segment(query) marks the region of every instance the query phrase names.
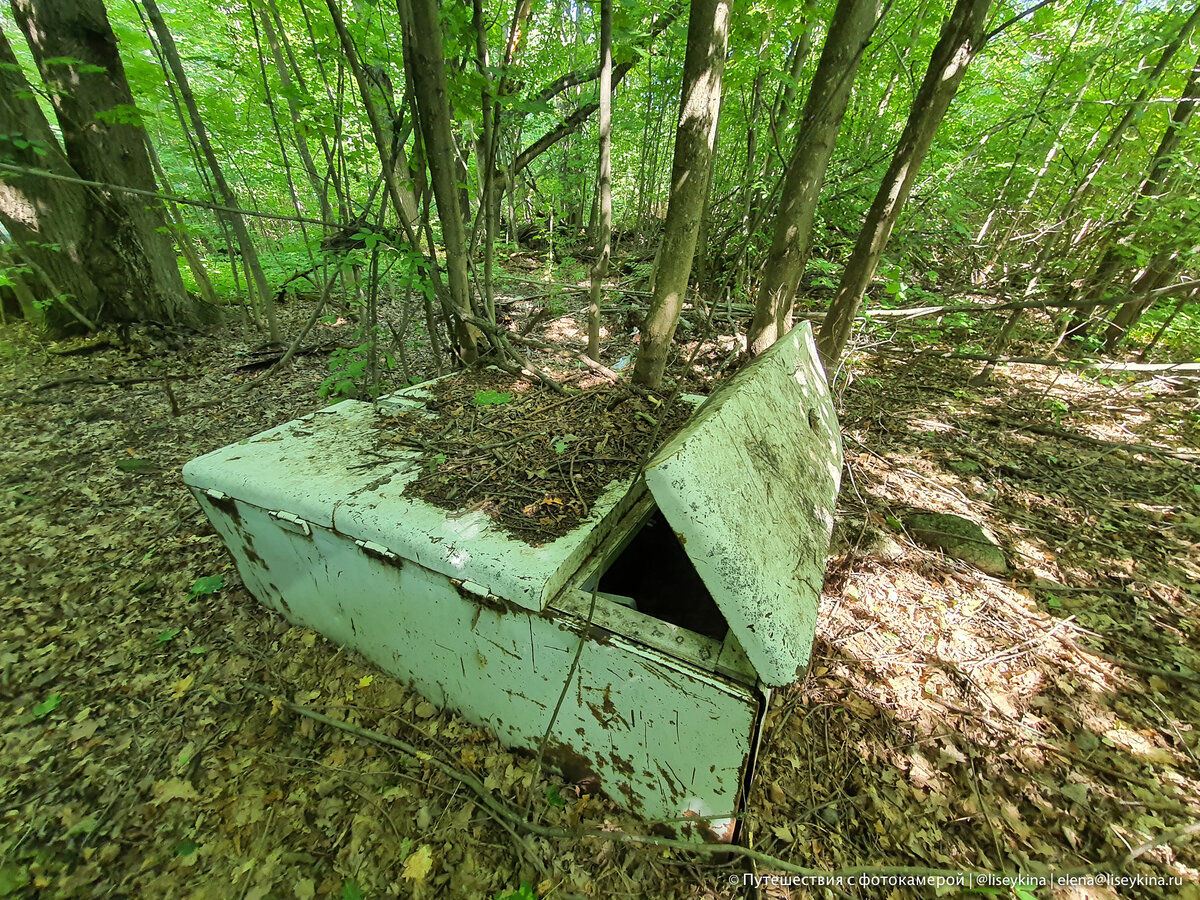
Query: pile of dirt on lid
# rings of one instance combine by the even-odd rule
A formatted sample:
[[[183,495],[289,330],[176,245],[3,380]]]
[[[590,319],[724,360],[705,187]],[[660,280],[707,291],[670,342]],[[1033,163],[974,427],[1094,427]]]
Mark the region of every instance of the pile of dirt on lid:
[[[582,389],[567,387],[566,397],[533,380],[493,369],[455,375],[429,384],[430,397],[422,410],[381,413],[377,421],[380,444],[400,444],[420,451],[420,473],[404,492],[441,508],[460,513],[481,509],[507,533],[535,546],[572,531],[588,515],[607,484],[631,477],[649,456],[650,443],[659,445],[685,422],[693,408],[689,403],[636,395],[621,386],[604,383]]]

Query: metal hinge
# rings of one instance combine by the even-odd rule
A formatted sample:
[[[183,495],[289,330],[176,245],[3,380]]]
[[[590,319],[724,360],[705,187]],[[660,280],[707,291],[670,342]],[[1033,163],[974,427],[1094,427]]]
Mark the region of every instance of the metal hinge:
[[[375,542],[367,540],[356,540],[354,543],[369,555],[380,557],[387,560],[396,561],[400,559],[399,555],[385,547]]]
[[[295,533],[301,534],[306,537],[311,536],[311,530],[308,522],[304,519],[294,514],[282,510],[269,512],[270,517],[275,520],[284,528]]]

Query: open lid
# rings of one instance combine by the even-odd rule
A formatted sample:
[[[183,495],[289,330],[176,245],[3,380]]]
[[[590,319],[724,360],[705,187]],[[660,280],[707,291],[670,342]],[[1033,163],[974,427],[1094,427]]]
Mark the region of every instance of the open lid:
[[[834,408],[808,323],[802,323],[713,394],[681,430],[658,451],[645,470],[646,483],[764,684],[781,685],[793,682],[810,657],[841,471],[842,449]]]

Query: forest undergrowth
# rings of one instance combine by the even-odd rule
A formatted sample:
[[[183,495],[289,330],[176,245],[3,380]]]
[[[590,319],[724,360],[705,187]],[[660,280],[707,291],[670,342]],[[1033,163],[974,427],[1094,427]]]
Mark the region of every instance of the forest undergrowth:
[[[356,656],[258,606],[179,477],[186,460],[321,407],[329,350],[298,355],[289,368],[246,391],[262,336],[237,324],[167,349],[144,337],[41,344],[25,326],[7,326],[0,347],[3,610],[0,633],[0,896],[111,897],[748,897],[728,880],[751,869],[747,859],[620,841],[617,833],[646,834],[649,827],[499,745],[488,733],[440,710]],[[900,333],[851,355],[836,384],[847,464],[813,663],[803,683],[776,693],[743,833],[754,849],[813,870],[900,866],[968,872],[1073,871],[1182,879],[1176,886],[1078,886],[1030,892],[1053,897],[1200,897],[1200,634],[1200,406],[1194,382],[1156,376],[1113,381],[1031,364],[1000,367],[990,385],[969,387],[967,362],[937,358]],[[900,523],[911,508],[964,514],[990,529],[1005,549],[1012,572],[998,579],[915,545]],[[737,344],[731,334],[706,336],[692,313],[672,378],[688,359],[687,388],[703,392],[729,363]],[[762,897],[927,897],[926,888],[763,889]],[[500,804],[545,826],[541,834],[518,829],[450,771],[474,777]],[[540,366],[581,383],[596,376],[549,352],[529,351]],[[535,333],[580,347],[583,337],[570,318],[552,318]],[[633,349],[627,321],[609,319],[608,360]],[[308,313],[294,303],[279,312],[292,333]],[[362,735],[362,728],[420,750],[415,756]],[[323,325],[317,344],[340,342],[335,330]],[[343,724],[321,724],[298,707]],[[509,303],[516,321],[532,311]]]

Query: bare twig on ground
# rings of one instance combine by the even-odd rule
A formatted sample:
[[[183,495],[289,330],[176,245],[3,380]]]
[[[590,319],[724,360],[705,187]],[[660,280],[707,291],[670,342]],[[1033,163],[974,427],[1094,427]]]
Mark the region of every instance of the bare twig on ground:
[[[547,826],[532,822],[500,800],[476,778],[420,750],[412,744],[351,723],[338,720],[280,698],[266,686],[246,682],[245,687],[290,711],[364,739],[397,749],[421,760],[474,792],[488,811],[504,819],[515,829],[549,839],[577,841],[583,838],[594,838],[621,843],[653,845],[705,856],[735,855],[778,871],[800,875],[839,879],[867,876],[901,876],[921,878],[951,878],[965,881],[973,874],[962,870],[907,866],[854,866],[832,871],[807,868],[750,848],[731,844],[707,844],[659,836],[592,829],[571,829]],[[1060,876],[1090,874],[1109,871],[1107,865],[1083,869],[1058,871],[1053,873]],[[1175,834],[1169,840],[1177,839],[1182,834]]]

